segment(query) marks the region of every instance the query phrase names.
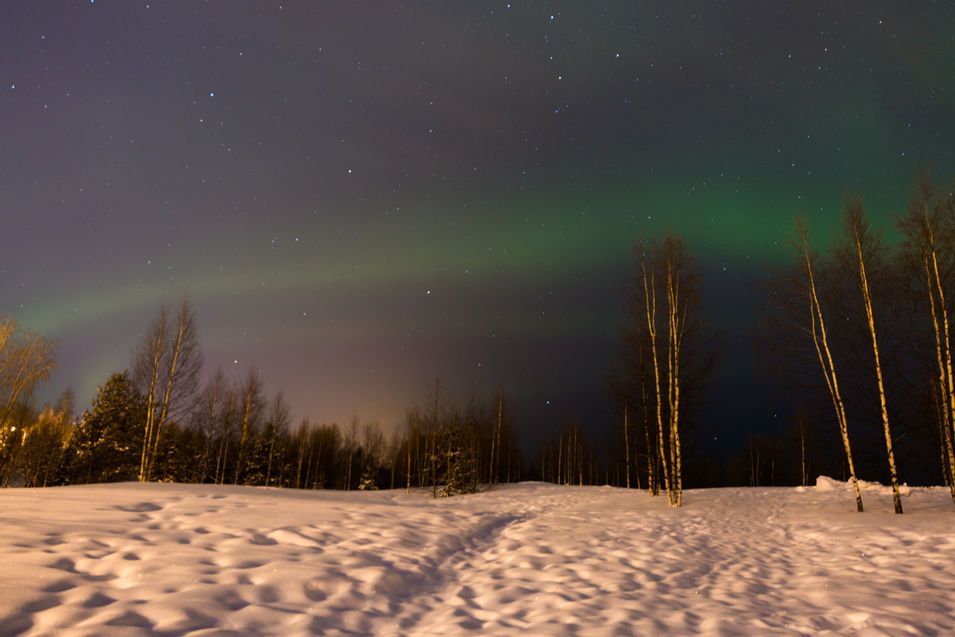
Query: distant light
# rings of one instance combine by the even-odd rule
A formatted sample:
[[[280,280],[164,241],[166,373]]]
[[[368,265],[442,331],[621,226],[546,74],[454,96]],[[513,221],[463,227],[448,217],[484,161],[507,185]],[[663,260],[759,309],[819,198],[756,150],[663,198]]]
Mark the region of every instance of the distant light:
[[[214,92],[210,92],[209,95],[209,97],[215,97],[215,93]]]

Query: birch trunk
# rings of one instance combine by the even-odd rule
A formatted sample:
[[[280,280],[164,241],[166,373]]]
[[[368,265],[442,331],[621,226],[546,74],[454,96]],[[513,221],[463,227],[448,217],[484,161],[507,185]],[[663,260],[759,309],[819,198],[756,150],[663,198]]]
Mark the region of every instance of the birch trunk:
[[[670,413],[671,483],[674,494],[671,498],[671,503],[676,507],[682,506],[683,497],[682,486],[682,456],[679,426],[680,402],[680,353],[686,313],[680,313],[680,286],[679,271],[674,271],[674,253],[668,252],[667,275],[670,343],[669,347],[670,373]],[[669,250],[674,250],[671,243]]]
[[[951,477],[955,469],[955,450],[953,446],[951,422],[953,414],[951,409],[950,370],[942,351],[943,340],[940,333],[943,328],[939,324],[939,318],[936,306],[932,274],[929,267],[929,260],[927,254],[924,263],[928,287],[928,292],[936,353],[936,360],[938,369],[939,399],[940,445],[943,455],[943,469],[947,468],[948,480],[953,501],[955,501],[955,480]],[[945,343],[946,355],[948,348],[948,336],[946,333]],[[940,283],[937,288],[939,293],[943,292]],[[936,260],[935,275],[939,274]],[[942,313],[946,318],[948,313]]]
[[[159,317],[152,326],[151,351],[143,352],[149,364],[149,375],[148,388],[146,392],[146,419],[144,429],[144,435],[138,479],[141,482],[148,481],[147,470],[157,406],[158,382],[167,321],[165,308],[161,308]]]
[[[562,429],[559,433],[559,447],[558,451],[557,474],[557,479],[556,481],[558,485],[562,484],[563,473],[563,432]]]
[[[651,444],[650,435],[649,412],[647,402],[646,390],[641,378],[641,393],[644,415],[643,419],[646,449],[647,455],[648,491],[653,495],[658,495],[658,490],[654,468],[656,463]]]
[[[151,479],[163,426],[168,418],[171,399],[178,383],[178,375],[180,362],[188,336],[189,324],[190,317],[181,309],[177,323],[176,338],[174,342],[162,399],[159,416],[154,425],[154,430],[145,473],[147,481]]]
[[[835,410],[857,505],[857,512],[863,512],[864,508],[855,468],[848,431],[846,413],[838,383],[838,378],[829,346],[825,322],[815,283],[815,274],[810,253],[806,228],[800,224],[798,228],[800,242],[799,246],[806,269],[810,304],[811,330],[813,342]]]
[[[631,488],[631,481],[630,476],[631,472],[630,457],[629,429],[628,410],[629,405],[625,402],[624,411],[624,418],[623,425],[625,446],[626,462],[625,461],[626,479],[625,481],[627,490]]]
[[[860,282],[868,326],[872,344],[874,365],[885,441],[893,495],[894,509],[896,514],[903,514],[900,494],[888,413],[879,348],[870,291],[862,246],[861,225],[855,225],[854,241],[858,263]],[[856,224],[861,224],[861,218],[856,218]]]
[[[411,491],[412,463],[412,435],[410,427],[407,443],[407,456],[406,491],[409,495]]]
[[[657,456],[660,461],[666,493],[669,501],[670,495],[670,476],[665,454],[664,433],[662,410],[662,396],[659,375],[659,362],[657,353],[656,334],[656,314],[655,289],[653,275],[647,273],[645,261],[641,263],[642,270],[647,324],[653,371],[658,441]]]
[[[801,486],[807,486],[808,480],[808,476],[806,460],[805,437],[805,427],[804,423],[800,423],[800,448],[801,470]]]

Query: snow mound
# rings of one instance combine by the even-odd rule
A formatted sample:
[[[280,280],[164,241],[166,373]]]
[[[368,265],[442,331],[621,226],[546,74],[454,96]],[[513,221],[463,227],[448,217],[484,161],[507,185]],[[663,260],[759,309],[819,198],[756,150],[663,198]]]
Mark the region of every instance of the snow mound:
[[[816,492],[833,492],[853,489],[851,481],[842,482],[826,476],[818,476],[816,482]],[[891,486],[885,486],[878,482],[859,480],[859,487],[862,492],[873,493],[881,495],[892,495],[892,490]],[[901,496],[910,496],[912,489],[906,484],[900,484],[899,491]]]

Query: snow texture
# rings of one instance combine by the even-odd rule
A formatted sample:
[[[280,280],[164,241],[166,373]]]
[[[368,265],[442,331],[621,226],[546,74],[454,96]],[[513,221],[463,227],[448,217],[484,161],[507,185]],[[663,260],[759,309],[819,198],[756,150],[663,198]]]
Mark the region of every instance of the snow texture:
[[[867,513],[857,515],[850,486],[823,479],[817,487],[687,491],[683,510],[668,509],[663,497],[604,487],[565,487],[528,483],[432,502],[424,492],[324,492],[193,485],[133,484],[0,491],[0,635],[84,635],[492,635],[914,635],[955,634],[955,512],[946,489],[910,489],[903,516],[893,516],[890,492],[870,487],[863,492]]]

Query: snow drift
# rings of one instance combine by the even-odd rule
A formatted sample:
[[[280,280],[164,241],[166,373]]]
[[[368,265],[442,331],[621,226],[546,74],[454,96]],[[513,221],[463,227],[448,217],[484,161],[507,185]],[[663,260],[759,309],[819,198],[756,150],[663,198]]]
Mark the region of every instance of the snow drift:
[[[819,476],[816,481],[816,490],[820,492],[826,492],[852,490],[853,488],[850,481],[843,482],[824,476]],[[877,493],[881,495],[892,495],[892,490],[891,486],[883,485],[877,482],[858,480],[860,490],[863,494],[868,493]],[[904,497],[911,494],[911,488],[905,484],[900,484],[899,489],[900,495]]]

